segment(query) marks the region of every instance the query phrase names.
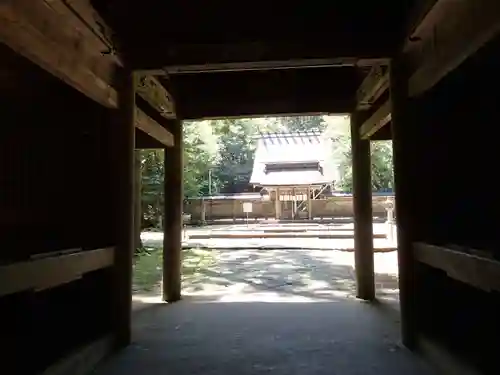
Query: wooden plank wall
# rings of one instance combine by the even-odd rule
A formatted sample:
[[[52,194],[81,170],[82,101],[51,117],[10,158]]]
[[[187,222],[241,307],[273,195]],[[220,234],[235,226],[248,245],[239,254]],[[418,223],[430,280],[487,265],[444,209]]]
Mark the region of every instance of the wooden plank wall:
[[[113,320],[111,305],[113,290],[114,237],[111,228],[112,208],[109,203],[113,193],[110,182],[111,158],[109,151],[111,110],[66,84],[58,77],[45,71],[24,57],[15,54],[10,47],[2,45],[0,49],[0,93],[2,101],[2,135],[0,139],[0,228],[2,243],[0,250],[0,309],[2,317],[0,324],[0,350],[2,354],[2,368],[8,369],[15,368],[17,373],[30,374],[39,373],[61,359],[95,340],[100,340],[110,334]]]
[[[496,130],[499,116],[499,94],[486,88],[496,87],[500,82],[496,68],[500,62],[498,37],[419,97],[412,100],[412,115],[416,124],[412,143],[419,145],[420,150],[413,150],[413,174],[425,185],[426,197],[414,194],[412,199],[422,199],[421,204],[414,204],[409,214],[416,225],[412,226],[413,251],[415,258],[415,324],[420,335],[448,349],[456,357],[467,361],[483,373],[499,373],[500,367],[496,359],[500,346],[498,335],[500,331],[500,302],[498,281],[500,253],[498,249],[498,218],[499,196],[497,187],[495,162],[498,158]]]

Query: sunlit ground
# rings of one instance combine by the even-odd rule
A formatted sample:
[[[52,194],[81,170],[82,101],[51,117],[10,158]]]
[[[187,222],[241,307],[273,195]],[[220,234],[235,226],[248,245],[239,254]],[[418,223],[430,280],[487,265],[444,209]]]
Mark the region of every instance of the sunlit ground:
[[[353,299],[356,295],[354,256],[353,252],[327,250],[285,249],[243,249],[237,250],[187,249],[183,252],[183,297],[190,299],[217,302],[330,302],[342,299]],[[161,288],[161,249],[151,249],[149,255],[144,255],[137,259],[135,266],[134,283],[135,302],[150,303],[160,302]],[[378,298],[396,304],[398,300],[397,277],[397,255],[395,251],[375,254],[375,276]]]

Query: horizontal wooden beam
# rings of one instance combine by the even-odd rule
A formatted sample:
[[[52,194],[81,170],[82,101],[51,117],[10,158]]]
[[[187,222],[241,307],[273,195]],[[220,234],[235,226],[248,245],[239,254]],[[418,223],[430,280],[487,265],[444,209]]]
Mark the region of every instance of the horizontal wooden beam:
[[[61,359],[44,371],[41,375],[65,375],[69,374],[74,375],[85,375],[91,372],[99,363],[113,352],[114,344],[112,335],[106,335],[97,340],[90,343],[76,350],[67,356]]]
[[[300,59],[263,61],[243,62],[232,62],[205,64],[198,64],[174,66],[168,66],[164,68],[167,74],[190,74],[194,73],[229,72],[263,70],[286,69],[323,68],[321,67],[355,67],[370,66],[382,62],[386,62],[388,59],[368,59],[346,58],[314,59]]]
[[[409,81],[409,96],[414,97],[420,95],[432,87],[474,53],[481,47],[494,38],[500,31],[500,2],[492,0],[469,0],[455,1],[441,0],[435,2],[434,6],[426,13],[421,22],[409,37],[404,52],[409,63],[412,74]]]
[[[440,0],[416,0],[413,7],[410,11],[407,20],[405,30],[406,30],[405,35],[409,38],[416,33],[419,28],[426,27],[426,23],[424,21],[427,15],[432,9]],[[431,19],[427,19],[428,22]]]
[[[136,127],[135,136],[135,149],[161,149],[165,148],[165,145],[158,141],[141,130],[137,128]]]
[[[113,86],[114,75],[121,64],[118,58],[112,55],[110,47],[104,39],[100,37],[62,0],[4,0],[0,6],[0,41],[4,43],[17,53],[25,57],[102,105],[112,108],[117,106],[117,94]]]
[[[110,247],[85,251],[80,251],[51,256],[34,258],[28,261],[0,266],[0,296],[12,294],[29,290],[41,290],[50,288],[70,282],[81,277],[86,273],[103,268],[112,266],[114,261],[114,248]]]
[[[130,50],[129,55],[134,68],[144,70],[164,69],[170,73],[209,72],[235,71],[286,68],[301,68],[315,66],[329,67],[334,66],[370,66],[374,64],[386,63],[393,52],[391,47],[371,44],[364,41],[361,47],[352,43],[335,43],[335,48],[331,47],[332,43],[302,42],[296,39],[292,41],[271,42],[267,41],[207,44],[180,44],[171,43],[166,49],[158,49],[157,44],[147,40]]]
[[[173,99],[169,92],[165,88],[156,78],[150,75],[143,75],[137,78],[137,93],[162,116],[167,119],[172,119],[176,118],[175,107]]]
[[[389,74],[387,65],[377,65],[373,66],[361,84],[356,93],[357,101],[357,110],[365,110],[371,107],[377,100],[389,87]]]
[[[136,107],[136,127],[153,138],[158,141],[165,146],[170,147],[174,146],[174,139],[172,134],[166,129],[159,124],[146,114],[140,109]]]
[[[370,139],[374,134],[391,121],[391,100],[388,100],[380,106],[371,117],[366,120],[362,125],[360,131],[360,137],[363,139]]]
[[[189,120],[214,118],[264,116],[268,115],[349,113],[353,111],[356,105],[355,98],[358,73],[356,68],[317,68],[315,69],[295,69],[197,74],[174,75],[170,77],[172,84],[176,89],[177,109],[182,119]]]
[[[414,250],[414,255],[416,260],[432,267],[445,271],[448,276],[454,279],[488,292],[493,291],[500,292],[500,279],[498,276],[500,273],[500,262],[495,260],[473,254],[455,250],[447,247],[437,246],[420,242],[413,244]]]

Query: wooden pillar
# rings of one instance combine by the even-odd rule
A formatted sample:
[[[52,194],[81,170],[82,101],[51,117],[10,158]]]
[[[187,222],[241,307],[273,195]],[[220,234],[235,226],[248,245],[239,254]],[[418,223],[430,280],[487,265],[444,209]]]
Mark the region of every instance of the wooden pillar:
[[[141,162],[141,149],[136,149],[134,153],[134,249],[142,248],[143,244],[141,239],[142,223],[142,185]]]
[[[165,149],[165,156],[164,167],[165,171],[164,182],[164,229],[163,252],[163,299],[168,302],[174,302],[181,299],[181,270],[182,228],[183,182],[183,147],[182,122],[174,119],[173,124],[174,146]]]
[[[312,207],[311,192],[311,188],[309,185],[307,189],[308,208],[308,216],[309,220],[312,220],[313,217],[312,212]]]
[[[202,225],[205,225],[206,223],[206,202],[204,198],[202,198],[201,201],[201,221]]]
[[[352,155],[353,197],[354,223],[354,237],[355,263],[357,283],[357,297],[366,300],[374,300],[375,296],[373,230],[372,207],[371,170],[370,147],[370,140],[361,140],[359,131],[361,126],[359,112],[351,113],[351,133]]]
[[[402,340],[405,345],[411,349],[415,348],[416,340],[416,321],[414,283],[415,266],[412,243],[415,239],[416,223],[413,223],[412,207],[415,201],[415,176],[416,171],[413,161],[418,155],[415,145],[416,140],[412,135],[413,131],[412,116],[409,111],[408,84],[408,77],[402,64],[398,60],[392,59],[390,66],[390,92],[392,104],[392,121],[393,161],[394,165],[397,233],[397,240],[399,271],[400,304],[401,318]]]
[[[135,74],[131,71],[125,69],[119,74],[118,85],[118,109],[114,111],[113,125],[110,132],[110,152],[112,160],[112,174],[114,178],[114,214],[113,214],[115,242],[116,246],[113,274],[114,281],[113,298],[113,321],[116,347],[120,348],[128,345],[131,340],[132,277],[132,271],[134,248],[134,163],[135,141]]]
[[[275,211],[276,219],[278,219],[278,221],[281,217],[281,208],[280,193],[280,189],[278,188],[276,188],[276,192],[275,207]]]

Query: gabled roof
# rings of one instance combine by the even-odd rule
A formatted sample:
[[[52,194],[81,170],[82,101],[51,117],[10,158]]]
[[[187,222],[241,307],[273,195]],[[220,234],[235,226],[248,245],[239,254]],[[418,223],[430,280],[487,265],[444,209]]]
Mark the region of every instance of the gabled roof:
[[[266,133],[258,137],[253,169],[250,184],[263,186],[318,185],[334,182],[336,171],[336,167],[331,156],[332,148],[332,143],[319,132],[296,132],[292,133]]]

